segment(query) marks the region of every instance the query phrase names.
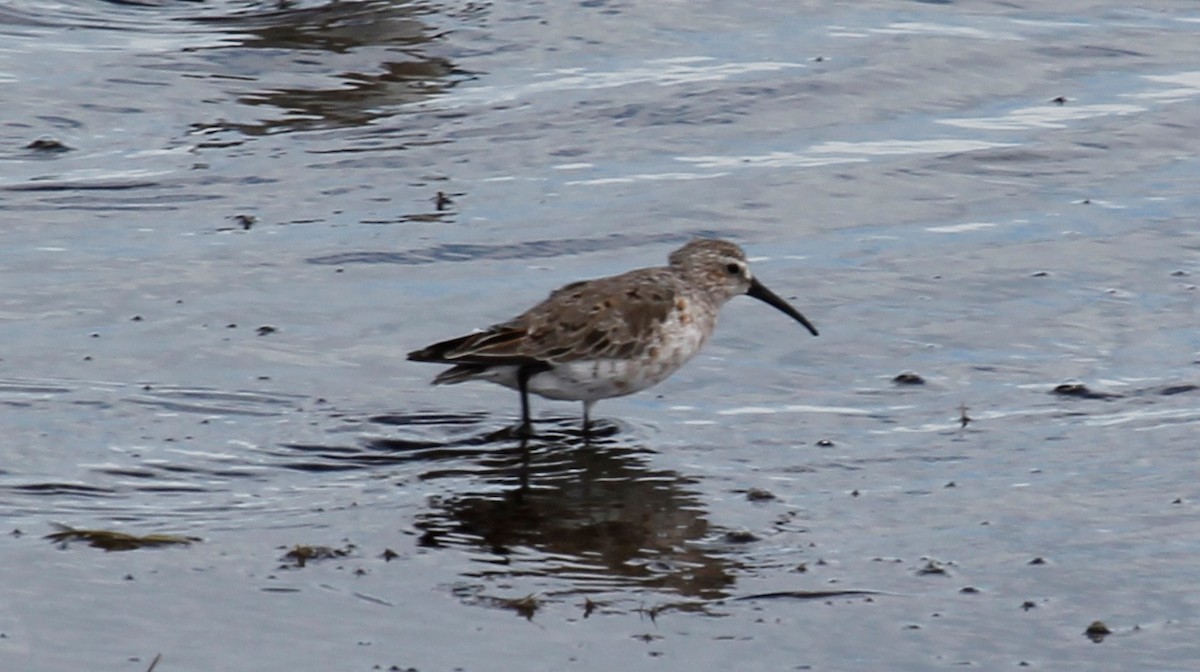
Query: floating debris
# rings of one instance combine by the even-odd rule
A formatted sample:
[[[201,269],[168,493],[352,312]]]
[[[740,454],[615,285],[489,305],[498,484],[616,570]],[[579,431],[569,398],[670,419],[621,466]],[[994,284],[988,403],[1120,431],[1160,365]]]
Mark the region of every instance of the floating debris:
[[[759,488],[753,487],[746,491],[746,498],[750,501],[769,501],[778,498],[771,491]]]
[[[926,380],[917,373],[910,371],[905,371],[895,376],[892,380],[892,382],[898,385],[924,385]]]
[[[25,149],[44,152],[61,152],[70,151],[71,148],[61,141],[51,137],[42,137],[32,141],[25,146]]]
[[[585,596],[585,600],[583,606],[584,611],[583,618],[587,618],[599,608],[607,604],[606,602],[596,602]]]
[[[942,563],[933,559],[928,559],[925,565],[917,570],[916,572],[918,576],[931,575],[948,575],[948,571]]]
[[[1085,385],[1081,383],[1065,383],[1057,386],[1053,389],[1052,393],[1057,395],[1068,396],[1086,399],[1093,399],[1106,400],[1120,398],[1124,395],[1112,393],[1093,391]]]
[[[765,599],[779,599],[783,598],[807,600],[812,599],[826,599],[838,597],[865,595],[874,595],[883,594],[879,591],[869,590],[845,589],[847,590],[816,590],[808,591],[804,590],[784,591],[779,591],[741,596],[734,599],[739,601]]]
[[[532,621],[532,618],[541,607],[541,603],[533,593],[520,598],[503,598],[482,595],[477,598],[479,602],[483,603],[489,606],[513,611],[527,620]]]
[[[1090,640],[1096,643],[1102,642],[1106,637],[1113,633],[1106,624],[1099,620],[1095,620],[1086,629],[1084,633]]]
[[[644,618],[648,618],[653,623],[657,624],[657,618],[660,614],[672,609],[679,609],[684,610],[692,605],[685,603],[674,604],[670,603],[663,603],[648,608],[641,606],[634,611]]]
[[[517,599],[501,600],[501,606],[513,610],[528,620],[532,620],[532,618],[541,605],[534,595],[530,594],[522,598]]]
[[[134,550],[139,548],[178,545],[189,545],[203,540],[199,538],[179,535],[157,534],[141,536],[108,530],[88,529],[79,529],[60,524],[55,524],[59,531],[45,536],[44,538],[57,542],[64,548],[72,541],[84,541],[95,547],[110,551]]]
[[[728,543],[742,544],[747,543],[751,543],[759,540],[759,537],[750,531],[742,530],[732,530],[725,533],[724,540]]]
[[[310,561],[315,561],[342,558],[349,556],[356,548],[353,544],[348,544],[343,548],[336,548],[325,546],[297,545],[290,549],[281,557],[282,561],[295,564],[281,566],[282,569],[291,567],[302,568]]]

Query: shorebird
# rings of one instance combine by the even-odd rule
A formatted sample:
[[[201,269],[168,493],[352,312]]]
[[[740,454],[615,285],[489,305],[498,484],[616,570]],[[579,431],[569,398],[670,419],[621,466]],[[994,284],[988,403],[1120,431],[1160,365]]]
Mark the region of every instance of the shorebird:
[[[662,382],[696,354],[714,330],[720,307],[742,293],[763,301],[795,319],[816,337],[818,331],[802,314],[752,276],[744,251],[734,243],[715,239],[697,239],[670,253],[668,265],[634,270],[618,275],[572,283],[552,292],[548,298],[518,316],[472,334],[440,342],[407,354],[408,360],[454,365],[435,377],[432,384],[452,384],[472,380],[490,381],[520,392],[523,435],[532,433],[528,396],[532,392],[548,399],[582,401],[584,432],[590,428],[590,413],[597,400],[632,394]]]

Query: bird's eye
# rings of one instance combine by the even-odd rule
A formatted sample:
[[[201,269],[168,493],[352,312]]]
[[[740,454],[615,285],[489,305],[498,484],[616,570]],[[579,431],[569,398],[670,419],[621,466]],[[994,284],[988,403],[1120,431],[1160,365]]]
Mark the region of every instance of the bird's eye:
[[[735,263],[730,263],[725,266],[727,272],[731,275],[736,275],[740,273],[741,269],[739,265]]]

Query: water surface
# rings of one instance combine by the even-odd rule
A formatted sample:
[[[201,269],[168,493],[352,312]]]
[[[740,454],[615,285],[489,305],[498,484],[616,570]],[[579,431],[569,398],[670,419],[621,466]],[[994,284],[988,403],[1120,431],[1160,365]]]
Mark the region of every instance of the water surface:
[[[0,508],[6,525],[0,567],[0,669],[145,671],[225,669],[818,669],[1192,669],[1198,661],[1196,579],[1197,288],[1198,12],[1178,3],[1066,2],[1047,9],[999,3],[728,3],[114,2],[0,5],[0,77],[7,106],[0,132],[0,337]],[[515,393],[483,384],[430,388],[434,368],[404,361],[404,351],[512,316],[565,282],[663,262],[668,251],[697,234],[732,238],[747,248],[759,277],[817,323],[820,339],[752,300],[734,300],[706,351],[655,390],[597,405],[603,435],[584,445],[576,405],[535,400],[539,436],[524,447],[508,430],[519,412]],[[201,537],[190,546],[114,552],[44,539],[56,526]],[[301,567],[289,551],[300,545],[326,549]],[[1098,619],[1114,633],[1096,644],[1083,631]],[[922,386],[892,382],[903,371],[920,374]]]

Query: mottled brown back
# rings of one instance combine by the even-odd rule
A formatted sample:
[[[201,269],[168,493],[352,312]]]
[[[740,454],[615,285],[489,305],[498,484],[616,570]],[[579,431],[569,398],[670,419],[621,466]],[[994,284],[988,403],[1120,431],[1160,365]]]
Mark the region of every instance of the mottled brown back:
[[[409,358],[418,361],[450,363],[511,364],[538,362],[562,363],[589,359],[626,358],[636,354],[645,343],[644,336],[667,318],[674,305],[677,292],[675,272],[666,267],[635,270],[621,275],[573,283],[556,290],[545,300],[519,316],[478,333],[438,343],[410,354]]]

